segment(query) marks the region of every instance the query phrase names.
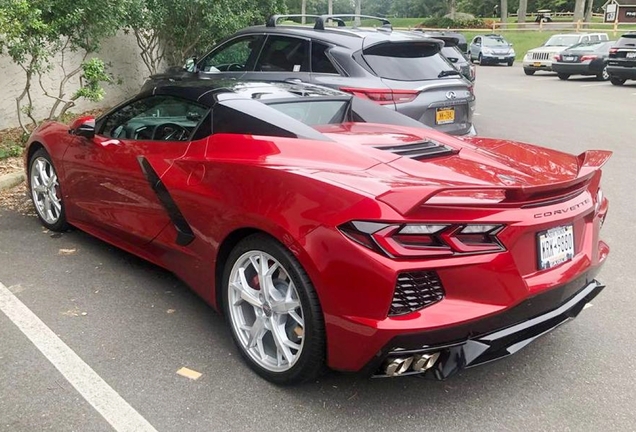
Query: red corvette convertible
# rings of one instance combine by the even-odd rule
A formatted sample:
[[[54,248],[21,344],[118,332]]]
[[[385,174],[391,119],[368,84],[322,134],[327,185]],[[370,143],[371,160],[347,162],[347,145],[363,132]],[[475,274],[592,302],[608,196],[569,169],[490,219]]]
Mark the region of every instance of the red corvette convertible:
[[[333,90],[291,83],[214,82],[167,84],[142,93],[99,118],[82,118],[70,125],[48,122],[32,133],[26,154],[30,192],[42,223],[51,230],[66,230],[69,224],[173,272],[226,317],[238,349],[251,368],[273,383],[288,384],[314,379],[326,368],[361,372],[378,377],[423,374],[442,380],[459,370],[511,355],[538,337],[574,317],[604,288],[594,277],[610,252],[599,236],[609,205],[600,188],[601,168],[612,153],[593,149],[577,156],[522,143],[480,138],[457,139],[423,127],[420,123],[369,102]]]

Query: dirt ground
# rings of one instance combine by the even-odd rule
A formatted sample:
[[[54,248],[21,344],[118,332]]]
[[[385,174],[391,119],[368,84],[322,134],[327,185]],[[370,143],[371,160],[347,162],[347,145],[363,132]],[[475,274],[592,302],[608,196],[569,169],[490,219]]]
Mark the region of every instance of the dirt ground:
[[[23,159],[20,157],[10,157],[12,158],[4,159],[0,160],[0,176],[17,171],[23,170]]]

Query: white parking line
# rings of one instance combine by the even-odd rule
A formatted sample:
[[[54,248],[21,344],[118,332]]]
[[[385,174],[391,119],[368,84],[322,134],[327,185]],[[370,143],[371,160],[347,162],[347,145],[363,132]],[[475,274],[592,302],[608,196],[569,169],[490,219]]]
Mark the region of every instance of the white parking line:
[[[604,82],[601,83],[588,84],[582,85],[580,86],[582,87],[592,87],[601,86],[605,86],[608,84]]]
[[[31,341],[75,388],[105,419],[117,432],[157,432],[155,428],[133,408],[69,347],[5,286],[0,282],[0,309]]]

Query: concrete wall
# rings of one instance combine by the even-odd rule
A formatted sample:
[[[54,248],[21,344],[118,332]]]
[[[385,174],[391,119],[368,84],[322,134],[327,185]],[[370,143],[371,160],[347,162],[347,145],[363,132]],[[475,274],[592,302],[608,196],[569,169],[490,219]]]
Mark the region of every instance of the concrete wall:
[[[79,99],[76,106],[69,111],[78,113],[100,107],[112,106],[123,100],[134,95],[140,88],[148,74],[147,70],[139,56],[139,50],[133,36],[122,34],[104,41],[101,51],[95,55],[110,64],[108,71],[123,81],[121,85],[111,84],[104,87],[106,94],[103,101],[96,103]],[[20,67],[12,62],[8,55],[0,55],[0,86],[2,93],[0,100],[0,129],[18,126],[15,100],[23,90],[25,81],[24,73]],[[35,115],[36,119],[45,119],[55,100],[45,97],[36,79],[33,83],[32,94],[34,99]],[[59,84],[63,76],[61,65],[61,57],[59,56],[52,61],[53,68],[42,81],[44,86],[50,94],[57,95]],[[67,71],[72,70],[81,62],[81,56],[77,53],[69,53],[65,56],[64,64]],[[78,78],[67,84],[67,96],[72,95],[77,88]]]

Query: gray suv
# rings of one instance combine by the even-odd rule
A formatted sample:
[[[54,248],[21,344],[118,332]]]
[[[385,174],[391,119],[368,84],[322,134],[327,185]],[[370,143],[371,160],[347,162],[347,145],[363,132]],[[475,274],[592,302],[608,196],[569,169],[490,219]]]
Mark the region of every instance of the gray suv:
[[[298,19],[300,15],[277,15],[270,18],[266,25],[246,28],[225,39],[200,59],[193,59],[183,68],[171,69],[162,74],[154,75],[144,84],[144,88],[155,86],[166,80],[234,78],[244,80],[288,81],[292,80],[316,84],[338,89],[375,102],[413,118],[426,125],[446,133],[457,135],[476,134],[472,121],[475,102],[472,83],[464,78],[440,52],[444,45],[444,41],[406,32],[393,31],[387,19],[357,15],[340,15],[304,16],[315,20],[314,26],[304,26],[291,22],[280,24],[282,20]],[[346,20],[380,20],[380,25],[374,29],[348,26]]]

